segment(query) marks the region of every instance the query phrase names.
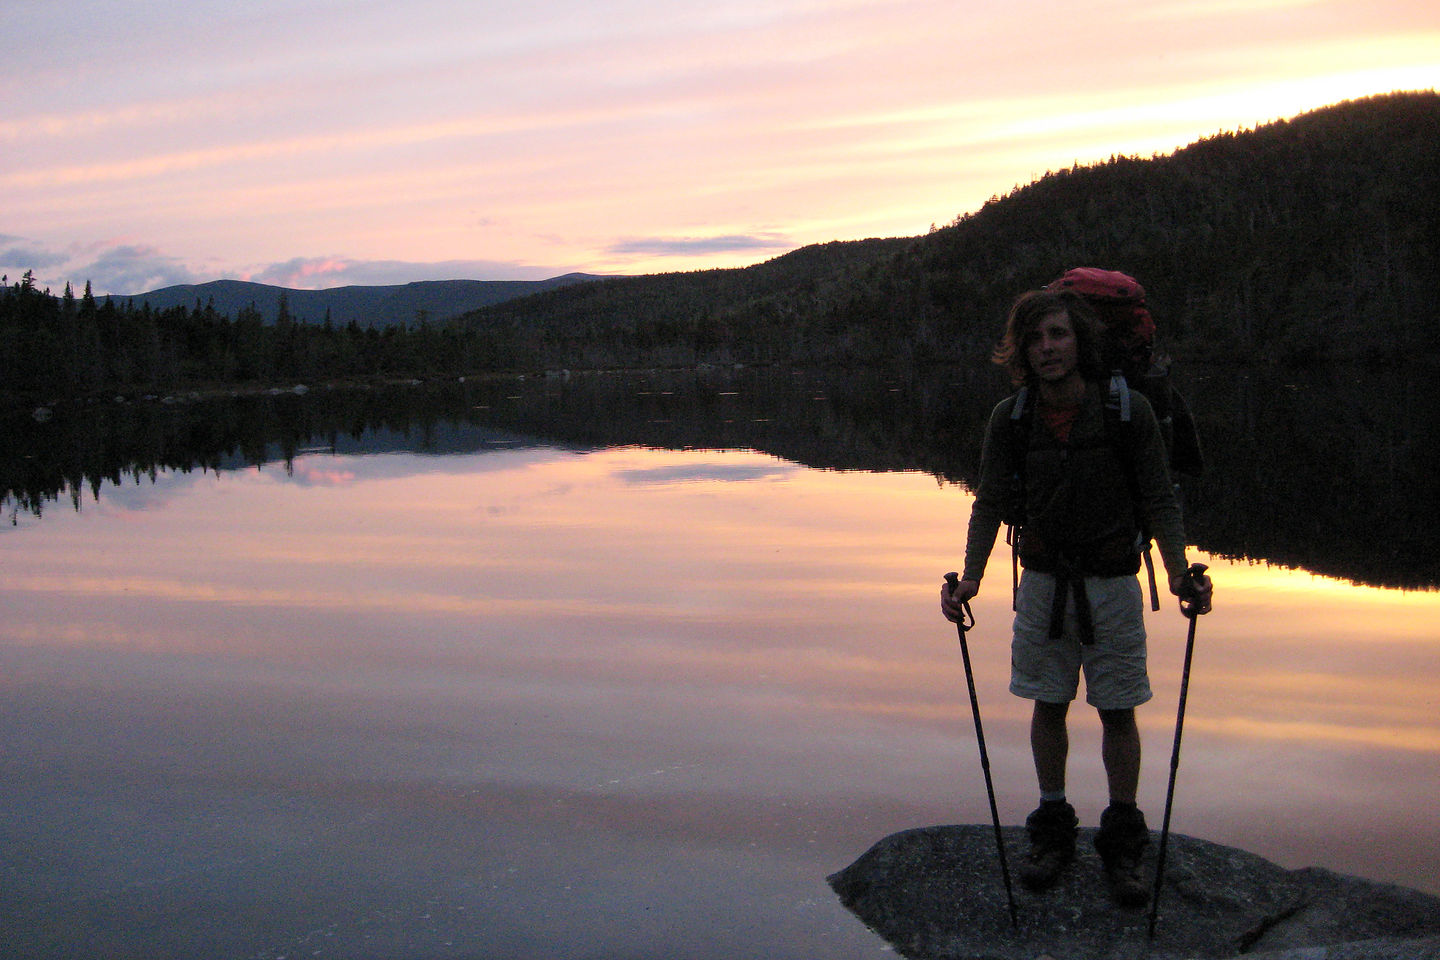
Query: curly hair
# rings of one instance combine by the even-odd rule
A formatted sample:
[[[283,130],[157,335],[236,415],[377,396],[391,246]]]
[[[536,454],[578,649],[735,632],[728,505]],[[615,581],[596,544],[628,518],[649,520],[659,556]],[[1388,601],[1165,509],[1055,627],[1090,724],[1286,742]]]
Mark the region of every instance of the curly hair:
[[[1005,333],[992,355],[992,361],[1006,369],[1013,383],[1018,386],[1032,379],[1034,374],[1029,365],[1027,349],[1044,317],[1063,312],[1068,316],[1077,339],[1078,370],[1086,380],[1102,380],[1106,373],[1102,357],[1104,328],[1094,309],[1077,292],[1063,290],[1029,290],[1014,301],[1007,318]]]

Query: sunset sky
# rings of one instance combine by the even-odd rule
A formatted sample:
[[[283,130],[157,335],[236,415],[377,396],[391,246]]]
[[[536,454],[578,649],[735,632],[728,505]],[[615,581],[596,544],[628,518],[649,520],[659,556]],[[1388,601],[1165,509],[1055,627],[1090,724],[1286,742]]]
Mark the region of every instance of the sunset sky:
[[[1244,129],[1354,97],[1440,86],[1440,5],[1431,0],[1013,0],[466,0],[285,0],[8,0],[6,54],[0,61],[0,269],[13,282],[27,269],[53,290],[91,280],[96,293],[126,293],[229,277],[303,288],[439,279],[536,279],[568,272],[641,273],[748,265],[812,242],[921,234],[1051,170],[1123,154],[1167,153],[1218,131]]]

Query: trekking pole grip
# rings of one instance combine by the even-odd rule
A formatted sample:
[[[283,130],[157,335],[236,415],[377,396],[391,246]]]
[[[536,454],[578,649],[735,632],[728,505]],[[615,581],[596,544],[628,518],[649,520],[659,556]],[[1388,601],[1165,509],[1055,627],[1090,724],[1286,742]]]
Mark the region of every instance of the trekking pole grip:
[[[1180,598],[1179,604],[1182,614],[1186,617],[1192,619],[1210,611],[1208,604],[1201,610],[1196,597]],[[1198,590],[1205,572],[1209,568],[1205,563],[1195,562],[1186,571],[1187,580]]]
[[[974,617],[967,600],[962,603],[963,617],[957,624],[963,631],[967,631],[975,625]],[[959,583],[959,573],[951,571],[945,574],[944,579],[947,585],[947,594],[952,597]]]

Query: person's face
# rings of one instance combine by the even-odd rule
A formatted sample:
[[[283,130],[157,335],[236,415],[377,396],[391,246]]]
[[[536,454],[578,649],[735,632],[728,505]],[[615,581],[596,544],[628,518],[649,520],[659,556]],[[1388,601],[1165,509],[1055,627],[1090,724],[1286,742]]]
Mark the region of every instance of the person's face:
[[[1078,342],[1068,313],[1061,310],[1046,315],[1038,324],[1027,343],[1027,359],[1031,370],[1041,381],[1055,383],[1064,380],[1076,372],[1078,364]]]

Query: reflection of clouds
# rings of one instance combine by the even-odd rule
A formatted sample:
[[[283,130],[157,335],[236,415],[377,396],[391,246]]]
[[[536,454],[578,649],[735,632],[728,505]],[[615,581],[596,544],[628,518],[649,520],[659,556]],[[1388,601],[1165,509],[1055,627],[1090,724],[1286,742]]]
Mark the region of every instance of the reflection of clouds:
[[[98,495],[92,500],[88,487],[83,498],[82,509],[92,501],[101,514],[151,513],[165,508],[197,484],[203,475],[200,471],[178,472],[161,472],[117,485],[107,481],[100,486]]]
[[[564,482],[550,485],[535,492],[533,496],[538,499],[544,499],[568,496],[575,491],[575,484],[568,482]]]
[[[1326,720],[1284,719],[1265,719],[1251,716],[1209,717],[1202,715],[1187,719],[1187,730],[1202,729],[1218,735],[1245,740],[1273,740],[1292,743],[1315,744],[1366,746],[1382,750],[1400,750],[1440,753],[1440,737],[1435,729],[1421,726],[1386,726],[1360,720],[1356,722],[1341,722],[1338,718]]]
[[[290,478],[302,486],[341,486],[352,483],[357,480],[357,474],[351,469],[338,469],[330,465],[306,459],[295,463]]]
[[[550,447],[528,447],[521,449],[484,450],[462,454],[386,453],[357,455],[320,453],[297,456],[292,460],[288,478],[301,485],[328,484],[334,474],[343,473],[347,483],[429,476],[468,476],[527,468],[574,456],[573,453]],[[285,473],[284,465],[271,462],[265,468]]]
[[[797,465],[777,460],[772,462],[735,464],[710,462],[676,464],[657,467],[634,468],[617,470],[614,475],[616,479],[632,485],[685,483],[715,481],[726,482],[789,478],[799,469]]]
[[[280,483],[309,488],[336,488],[365,483],[431,476],[476,478],[488,474],[522,471],[583,457],[587,454],[553,447],[527,447],[520,449],[482,450],[465,454],[384,453],[355,455],[308,452],[297,455],[290,462],[276,461],[217,471],[214,475],[232,482],[267,484]],[[796,464],[767,458],[764,462],[675,464],[652,467],[632,467],[613,471],[612,477],[632,486],[787,479],[800,469]],[[166,508],[182,493],[195,485],[208,471],[159,471],[116,485],[106,480],[95,498],[87,487],[81,507],[93,504],[99,511],[113,510],[119,513],[152,513]],[[522,499],[547,499],[567,496],[575,492],[575,483],[567,479],[528,491]],[[479,508],[493,516],[512,514],[519,508],[514,504],[487,504]]]
[[[53,657],[80,675],[104,662],[103,683],[156,673],[181,680],[213,717],[223,696],[268,697],[277,722],[316,708],[326,723],[276,731],[272,741],[351,775],[450,783],[503,808],[513,792],[515,829],[550,831],[549,817],[583,816],[586,834],[625,835],[624,848],[597,854],[623,859],[656,817],[674,818],[674,836],[784,840],[764,819],[783,801],[856,844],[939,817],[988,820],[955,630],[934,609],[939,576],[962,544],[969,496],[926,476],[810,470],[760,453],[617,448],[582,453],[541,448],[453,456],[301,454],[294,467],[156,478],[172,504],[135,522],[58,522],[17,538],[12,574],[0,588],[0,648]],[[1431,808],[1440,732],[1431,716],[1440,684],[1434,629],[1440,596],[1358,588],[1197,555],[1211,563],[1224,603],[1201,623],[1188,704],[1179,829],[1315,862],[1315,851],[1344,831],[1342,819],[1296,821],[1297,804],[1339,800],[1410,822]],[[998,546],[970,649],[1004,816],[1012,823],[1033,804],[1027,703],[1009,695],[1009,558]],[[1186,625],[1171,605],[1150,617],[1153,701],[1141,718],[1147,753],[1142,785],[1150,811],[1162,798]],[[1073,712],[1071,777],[1085,805],[1103,791],[1098,718],[1080,703]],[[1391,845],[1374,838],[1322,859],[1324,866],[1387,860]],[[1409,844],[1433,843],[1435,825],[1412,829]],[[1382,875],[1405,880],[1421,874],[1387,866]]]
[[[106,597],[272,609],[357,612],[369,610],[416,615],[444,614],[475,618],[502,615],[528,617],[546,613],[556,617],[570,616],[587,619],[598,616],[613,616],[627,611],[624,607],[534,598],[466,596],[371,590],[363,594],[298,586],[262,588],[225,583],[201,582],[192,578],[21,576],[8,580],[6,590],[18,593],[49,593],[97,599]],[[331,562],[325,558],[316,558],[313,562]]]

